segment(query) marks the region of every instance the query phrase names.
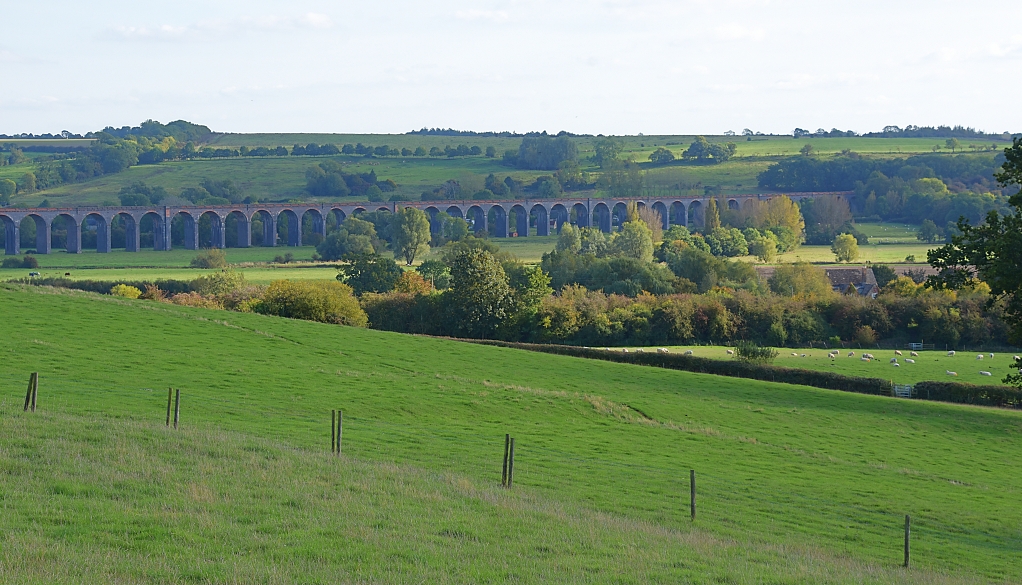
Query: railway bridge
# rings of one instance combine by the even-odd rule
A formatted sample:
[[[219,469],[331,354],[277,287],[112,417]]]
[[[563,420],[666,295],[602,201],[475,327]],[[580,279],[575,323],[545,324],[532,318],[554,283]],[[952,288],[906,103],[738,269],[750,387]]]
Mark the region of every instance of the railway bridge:
[[[544,199],[419,201],[383,203],[352,202],[338,203],[293,203],[125,207],[0,208],[0,220],[4,230],[5,254],[21,254],[21,231],[26,222],[33,222],[35,251],[39,254],[51,254],[54,226],[58,223],[66,235],[64,246],[69,253],[82,253],[82,233],[87,230],[95,232],[97,253],[111,252],[112,246],[111,229],[115,223],[124,230],[124,249],[133,252],[142,249],[142,233],[151,234],[152,249],[169,251],[172,247],[172,225],[183,229],[183,248],[191,250],[200,248],[200,221],[208,222],[210,232],[203,243],[209,247],[226,248],[228,227],[235,229],[236,237],[230,238],[235,247],[250,247],[255,242],[263,246],[279,245],[301,246],[303,227],[326,237],[329,216],[335,226],[351,215],[378,210],[394,212],[406,206],[422,209],[429,215],[434,232],[441,227],[437,217],[442,213],[467,220],[475,231],[488,230],[496,237],[546,236],[558,232],[565,223],[586,227],[595,227],[609,233],[625,220],[628,203],[651,207],[661,214],[664,229],[676,224],[701,226],[708,196],[666,196],[662,197],[603,198],[567,197]],[[775,193],[717,197],[732,209],[738,209],[745,201],[770,199]],[[821,193],[799,193],[787,195],[793,199],[825,195]],[[287,226],[285,238],[278,238],[278,225],[282,221]]]

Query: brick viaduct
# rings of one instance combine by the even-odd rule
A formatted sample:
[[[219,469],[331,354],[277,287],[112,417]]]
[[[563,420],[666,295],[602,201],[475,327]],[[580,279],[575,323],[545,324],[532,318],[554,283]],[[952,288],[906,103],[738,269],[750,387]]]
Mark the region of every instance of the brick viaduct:
[[[531,222],[539,236],[550,235],[551,230],[558,232],[566,221],[582,227],[593,226],[609,233],[625,216],[628,203],[634,202],[640,206],[648,205],[661,214],[665,229],[673,224],[701,225],[703,211],[709,196],[689,197],[651,197],[608,199],[563,197],[554,199],[429,201],[387,203],[301,203],[192,206],[36,208],[32,209],[0,208],[5,237],[5,254],[20,254],[20,231],[23,220],[32,219],[36,229],[36,254],[51,253],[51,225],[60,216],[67,232],[67,251],[74,254],[82,251],[82,229],[95,229],[97,236],[97,251],[102,253],[111,251],[111,224],[118,216],[125,223],[126,251],[140,251],[140,226],[143,218],[150,218],[153,226],[153,249],[171,250],[171,221],[180,216],[184,224],[184,248],[199,249],[199,220],[208,215],[211,227],[211,247],[226,248],[226,223],[229,216],[236,222],[238,247],[252,246],[252,220],[258,217],[262,223],[264,245],[277,246],[277,222],[287,221],[287,246],[301,246],[303,218],[310,214],[312,231],[326,236],[326,218],[332,213],[338,222],[351,215],[371,210],[396,211],[399,207],[410,206],[424,210],[430,216],[433,229],[437,229],[436,215],[442,212],[468,220],[475,230],[487,230],[492,223],[496,237],[528,236]],[[729,208],[739,208],[746,200],[766,200],[775,195],[743,195],[725,197]],[[789,195],[794,200],[824,193],[801,193]]]

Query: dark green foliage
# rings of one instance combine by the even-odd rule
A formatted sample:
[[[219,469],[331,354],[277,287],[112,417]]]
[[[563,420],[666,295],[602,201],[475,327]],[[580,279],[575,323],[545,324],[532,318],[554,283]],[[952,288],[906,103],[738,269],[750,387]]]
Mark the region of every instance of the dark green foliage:
[[[34,269],[39,267],[38,261],[34,256],[26,255],[22,258],[12,257],[3,259],[2,264],[2,268],[17,268]]]
[[[193,292],[192,283],[184,281],[174,280],[136,281],[122,281],[114,282],[51,277],[52,278],[43,278],[23,279],[15,281],[24,284],[30,284],[40,286],[48,286],[86,291],[101,294],[109,294],[112,286],[116,284],[122,284],[143,290],[149,285],[154,285],[169,295],[181,293]]]
[[[754,342],[746,341],[741,341],[735,344],[735,358],[741,361],[752,363],[769,364],[777,357],[778,351],[772,348],[766,347],[761,347]]]
[[[374,254],[383,249],[384,244],[377,236],[377,231],[373,223],[352,216],[345,219],[338,230],[330,233],[316,248],[318,254],[323,260],[334,261],[350,255],[357,255]],[[365,216],[370,214],[361,214]]]
[[[393,290],[402,273],[401,269],[393,259],[375,254],[358,254],[345,257],[346,264],[342,265],[338,270],[337,280],[341,281],[350,286],[356,295],[360,296],[368,292],[381,293]]]
[[[697,136],[688,149],[683,152],[682,158],[687,159],[692,159],[702,162],[706,162],[711,161],[715,163],[725,162],[734,156],[737,150],[737,145],[731,141],[724,144],[714,143],[708,142],[704,136]]]
[[[118,195],[121,205],[126,206],[142,206],[157,205],[165,199],[167,195],[166,190],[162,187],[150,187],[141,181],[137,181],[128,186],[121,188]]]
[[[339,162],[332,160],[326,160],[306,170],[306,189],[312,196],[338,198],[351,196],[364,198],[369,197],[371,188],[376,187],[372,194],[376,201],[383,201],[382,193],[396,190],[396,184],[391,180],[379,182],[374,170],[367,173],[346,173],[343,167]]]
[[[540,170],[557,170],[562,162],[566,160],[577,160],[578,156],[577,147],[572,139],[566,136],[552,137],[544,135],[524,138],[516,155],[511,155],[514,165],[521,169]],[[505,160],[508,161],[509,157],[505,153]]]
[[[482,338],[492,337],[500,325],[512,315],[514,308],[514,296],[507,276],[502,266],[490,252],[480,249],[474,249],[456,254],[450,263],[451,269],[451,290],[444,294],[452,310],[448,315],[448,319],[454,319],[453,331],[460,335]]]
[[[925,381],[914,384],[914,398],[947,402],[1015,408],[1022,408],[1022,390],[1005,386],[985,386],[954,382],[932,381]]]

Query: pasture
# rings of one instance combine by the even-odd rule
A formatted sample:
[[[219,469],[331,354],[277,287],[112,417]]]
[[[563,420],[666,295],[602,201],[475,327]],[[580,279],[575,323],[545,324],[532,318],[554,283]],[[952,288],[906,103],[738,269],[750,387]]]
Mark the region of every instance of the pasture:
[[[839,352],[836,358],[828,358],[831,348],[777,348],[778,356],[772,363],[779,366],[831,372],[851,376],[869,377],[892,380],[898,384],[912,384],[923,380],[956,381],[982,385],[998,385],[1008,373],[1018,373],[1011,367],[1014,363],[1013,356],[1022,353],[1020,349],[1000,351],[995,349],[992,359],[989,351],[959,349],[954,357],[949,357],[945,349],[919,351],[919,356],[911,356],[908,348],[900,348],[903,355],[897,356],[894,349],[848,347],[834,350]],[[728,346],[668,346],[669,351],[676,354],[691,350],[695,356],[722,360],[730,360],[735,358],[727,353]],[[611,348],[611,351],[631,350],[656,351],[656,347],[632,348]],[[877,358],[870,361],[862,361],[863,353],[869,353]],[[897,358],[899,366],[895,367],[889,360]],[[979,371],[989,371],[991,376],[983,376]],[[955,372],[957,376],[948,376],[947,371]],[[985,355],[981,361],[976,358],[979,354]],[[915,360],[911,364],[906,359]]]
[[[0,375],[1,528],[0,574],[30,582],[130,581],[389,582],[694,582],[946,583],[1013,582],[1022,578],[1018,464],[1022,463],[1022,412],[910,401],[595,361],[238,313],[224,313],[43,288],[0,285],[0,312],[5,316]],[[498,488],[504,432],[516,436],[515,489]],[[163,428],[167,386],[182,388],[182,432]],[[344,410],[344,457],[328,455],[330,409]],[[22,414],[25,381],[32,370],[40,373],[39,412]],[[900,569],[903,514],[913,516],[913,566]],[[688,469],[698,472],[699,508],[694,523],[688,513]]]

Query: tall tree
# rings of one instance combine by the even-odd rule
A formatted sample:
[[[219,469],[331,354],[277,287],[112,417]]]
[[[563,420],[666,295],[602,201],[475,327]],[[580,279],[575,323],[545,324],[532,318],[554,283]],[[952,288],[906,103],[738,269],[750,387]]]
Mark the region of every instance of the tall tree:
[[[1011,326],[1011,338],[1015,343],[1022,342],[1022,270],[1018,270],[1022,263],[1022,191],[1009,197],[1012,213],[1001,215],[994,209],[987,214],[985,223],[974,226],[964,217],[959,218],[957,225],[958,234],[952,236],[950,243],[928,252],[928,261],[939,273],[927,279],[928,286],[957,289],[982,279],[991,289],[990,303],[1003,302],[1006,322]],[[1015,137],[1012,147],[1004,149],[1005,161],[995,176],[1002,186],[1022,185],[1022,138]],[[1005,382],[1022,387],[1022,374],[1006,377]]]
[[[468,337],[487,338],[492,337],[500,324],[511,315],[515,305],[513,292],[509,284],[509,280],[502,266],[489,251],[473,249],[455,256],[451,264],[451,289],[448,294],[454,322],[453,330]]]
[[[720,216],[716,200],[711,198],[706,207],[704,214],[704,233],[709,234],[721,226]]]
[[[403,207],[396,213],[391,225],[394,248],[400,257],[406,261],[406,265],[411,266],[417,256],[428,253],[431,238],[429,218],[424,211],[413,207]]]
[[[859,255],[858,243],[855,237],[850,234],[840,234],[836,236],[831,248],[838,262],[851,262],[857,259]]]

